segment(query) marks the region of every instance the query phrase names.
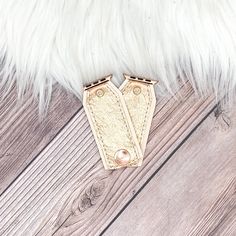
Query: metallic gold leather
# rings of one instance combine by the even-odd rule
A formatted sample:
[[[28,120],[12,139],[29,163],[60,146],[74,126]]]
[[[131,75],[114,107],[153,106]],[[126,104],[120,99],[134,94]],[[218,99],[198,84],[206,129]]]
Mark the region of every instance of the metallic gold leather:
[[[143,153],[144,154],[146,146],[150,128],[154,112],[156,103],[156,98],[154,88],[155,81],[133,77],[124,74],[125,80],[120,87],[120,90],[122,93],[133,125],[140,145]]]
[[[130,160],[126,166],[131,167],[141,166],[143,158],[143,153],[141,149],[128,111],[122,94],[117,87],[110,82],[111,76],[110,76],[97,83],[90,85],[84,89],[83,104],[89,121],[104,165],[105,169],[117,169],[125,166],[117,164],[115,158],[115,154],[121,149],[127,150],[130,155]]]

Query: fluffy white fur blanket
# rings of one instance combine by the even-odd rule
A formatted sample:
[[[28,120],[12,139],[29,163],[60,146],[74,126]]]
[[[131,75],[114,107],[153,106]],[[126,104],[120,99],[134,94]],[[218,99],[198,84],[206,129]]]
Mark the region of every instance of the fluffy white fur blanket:
[[[194,87],[201,95],[213,90],[217,95],[228,94],[228,98],[233,97],[236,83],[236,0],[0,0],[0,46],[1,68],[0,85],[7,89],[16,81],[20,96],[29,88],[33,89],[34,93],[39,99],[41,110],[48,103],[53,83],[57,82],[80,97],[82,96],[83,85],[88,82],[94,81],[108,74],[114,74],[116,82],[119,83],[123,80],[122,73],[126,73],[160,80],[159,91],[168,93],[177,87],[177,78],[189,79]]]

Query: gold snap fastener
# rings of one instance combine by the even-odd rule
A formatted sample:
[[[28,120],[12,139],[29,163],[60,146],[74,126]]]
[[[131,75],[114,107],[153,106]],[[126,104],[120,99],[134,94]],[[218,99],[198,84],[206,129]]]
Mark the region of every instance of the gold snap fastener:
[[[136,95],[139,95],[141,92],[141,88],[139,86],[135,86],[133,89],[133,93]]]
[[[119,165],[124,166],[128,164],[131,158],[130,153],[125,149],[122,149],[118,150],[115,154],[115,162]]]
[[[96,92],[96,94],[98,97],[102,97],[104,95],[104,91],[102,89],[98,89]]]

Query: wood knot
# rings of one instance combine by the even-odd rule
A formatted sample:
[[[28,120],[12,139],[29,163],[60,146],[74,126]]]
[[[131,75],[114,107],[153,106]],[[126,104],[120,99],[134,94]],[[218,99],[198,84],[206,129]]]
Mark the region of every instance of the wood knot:
[[[78,208],[80,212],[84,212],[85,211],[97,203],[98,200],[103,193],[105,189],[105,181],[98,181],[94,183],[89,187],[88,187],[82,195],[79,201]]]
[[[215,124],[215,128],[218,130],[222,131],[226,131],[230,129],[232,125],[231,122],[230,116],[229,115],[227,111],[226,113],[225,109],[224,111],[220,105],[219,105],[214,112],[214,113],[216,119]]]
[[[0,154],[0,159],[14,155],[11,153],[2,153],[4,154]]]

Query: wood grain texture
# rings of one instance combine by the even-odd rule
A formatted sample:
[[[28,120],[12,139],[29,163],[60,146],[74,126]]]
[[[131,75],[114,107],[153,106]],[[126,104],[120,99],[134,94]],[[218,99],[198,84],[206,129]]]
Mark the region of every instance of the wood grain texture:
[[[8,185],[12,182],[37,155],[54,137],[58,132],[71,118],[81,107],[81,102],[73,96],[64,92],[59,86],[54,89],[51,102],[48,111],[47,116],[43,119],[39,117],[37,102],[33,100],[32,96],[30,94],[26,95],[23,101],[19,103],[17,100],[16,89],[14,89],[0,102],[0,194],[5,190]],[[0,96],[2,95],[0,91]]]
[[[133,235],[140,236],[146,235],[181,236],[189,235],[194,236],[231,236],[236,235],[236,132],[236,109],[232,114],[228,115],[223,112],[219,113],[211,114],[166,164],[139,194],[129,206],[117,219],[103,235],[109,236],[129,236]]]
[[[0,234],[9,235],[89,235],[99,235],[127,203],[144,184],[199,123],[216,105],[213,99],[198,100],[194,99],[193,91],[188,84],[183,86],[177,96],[179,100],[173,98],[158,101],[154,119],[152,125],[143,165],[139,168],[130,168],[113,171],[105,171],[103,166],[86,117],[82,109],[40,154],[37,158],[9,188],[0,198]]]

